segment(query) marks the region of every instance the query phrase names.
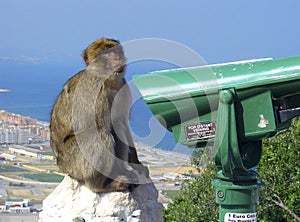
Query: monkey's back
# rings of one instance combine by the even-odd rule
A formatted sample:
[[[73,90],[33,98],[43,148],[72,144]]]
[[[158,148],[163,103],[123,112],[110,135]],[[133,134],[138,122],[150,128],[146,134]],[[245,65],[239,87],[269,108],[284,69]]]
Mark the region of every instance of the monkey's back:
[[[74,96],[74,92],[79,80],[81,75],[85,72],[81,71],[68,80],[62,91],[59,95],[56,101],[51,113],[50,130],[50,144],[54,152],[59,168],[65,173],[69,173],[73,171],[69,165],[72,162],[76,161],[74,156],[77,156],[78,151],[74,142],[75,137],[73,128],[72,123],[72,112],[71,110],[73,102]],[[74,144],[70,144],[71,141]],[[68,165],[67,162],[71,162]]]
[[[74,92],[79,80],[81,75],[84,74],[84,71],[81,71],[75,75],[70,79],[68,80],[63,89],[59,95],[54,105],[51,113],[50,128],[50,140],[51,146],[54,151],[55,155],[57,155],[57,150],[66,138],[65,137],[73,132],[71,111],[72,106],[74,97]]]
[[[68,173],[76,178],[84,177],[83,172],[87,173],[87,170],[91,170],[93,163],[97,161],[101,152],[102,147],[112,150],[113,143],[113,139],[111,135],[111,126],[109,113],[110,109],[109,99],[107,93],[103,88],[104,84],[104,79],[93,76],[89,76],[87,72],[84,70],[78,73],[69,80],[65,85],[62,91],[58,97],[51,114],[50,131],[50,143],[57,159],[58,166],[64,173]],[[101,103],[102,105],[98,107],[95,103]],[[96,143],[103,143],[104,145],[98,144],[98,148]]]

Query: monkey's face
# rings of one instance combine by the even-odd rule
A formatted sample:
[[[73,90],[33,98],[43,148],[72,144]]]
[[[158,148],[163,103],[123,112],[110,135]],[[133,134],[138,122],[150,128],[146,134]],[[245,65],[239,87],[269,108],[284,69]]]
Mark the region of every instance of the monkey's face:
[[[101,52],[95,59],[90,62],[87,68],[87,69],[92,71],[97,75],[104,77],[115,76],[114,78],[116,77],[121,78],[123,77],[126,66],[126,59],[123,52],[122,47],[115,46],[115,47],[110,48]]]
[[[109,51],[109,52],[102,54],[103,58],[107,60],[109,68],[111,68],[111,69],[115,74],[122,73],[124,72],[126,64],[124,63],[126,63],[125,59],[123,55],[117,52],[113,51]]]
[[[110,70],[110,73],[119,74],[124,72],[125,71],[126,63],[126,59],[124,55],[124,53],[121,46],[119,45],[112,47],[101,52],[98,57],[97,60],[101,63],[100,59],[105,64],[106,70]]]

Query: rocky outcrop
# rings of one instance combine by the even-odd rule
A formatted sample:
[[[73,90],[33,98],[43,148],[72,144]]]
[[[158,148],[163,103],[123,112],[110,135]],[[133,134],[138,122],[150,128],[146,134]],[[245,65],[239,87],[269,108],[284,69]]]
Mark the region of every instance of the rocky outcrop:
[[[39,222],[51,222],[55,221],[68,222],[77,222],[81,221],[90,222],[157,222],[163,221],[162,216],[162,205],[157,202],[158,192],[152,183],[138,185],[131,191],[104,193],[95,193],[68,176],[65,176],[64,180],[57,187],[43,202],[43,210],[39,216]]]

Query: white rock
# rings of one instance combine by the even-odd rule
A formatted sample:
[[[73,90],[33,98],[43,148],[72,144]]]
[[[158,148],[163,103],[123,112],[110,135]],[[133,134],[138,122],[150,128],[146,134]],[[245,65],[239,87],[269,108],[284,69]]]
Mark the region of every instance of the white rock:
[[[132,193],[129,191],[105,193],[98,194],[91,191],[87,188],[68,176],[67,175],[57,187],[43,202],[43,210],[39,216],[39,222],[51,222],[55,221],[68,222],[72,222],[75,217],[84,218],[84,222],[151,222],[153,221],[158,222],[163,221],[162,216],[162,205],[157,202],[158,192],[152,183],[140,185],[133,189]]]

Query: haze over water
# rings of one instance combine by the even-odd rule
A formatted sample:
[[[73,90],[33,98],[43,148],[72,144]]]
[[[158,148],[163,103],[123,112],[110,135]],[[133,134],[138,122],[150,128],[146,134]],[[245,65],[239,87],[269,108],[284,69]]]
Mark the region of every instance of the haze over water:
[[[0,66],[0,77],[1,75],[0,89],[6,89],[11,91],[0,93],[0,110],[4,109],[6,111],[31,117],[43,121],[49,122],[51,110],[57,97],[61,91],[66,81],[80,70],[85,68],[83,64],[75,65],[67,64],[69,65],[35,64],[11,63],[2,63]],[[149,127],[149,120],[153,115],[140,97],[132,106],[130,123],[133,135],[137,141],[146,143],[152,146],[171,151],[173,150],[182,149],[182,146],[175,148],[175,144],[173,139],[173,135],[167,131],[157,122],[155,127],[167,134],[162,141],[153,141],[153,138],[148,136],[152,133],[156,134],[154,129],[153,133]],[[129,64],[126,73],[126,78],[132,88],[134,85],[131,81],[133,75],[144,74],[150,71],[172,68],[175,68],[169,64],[150,61],[137,64]],[[136,90],[133,89],[134,97],[139,97]]]

